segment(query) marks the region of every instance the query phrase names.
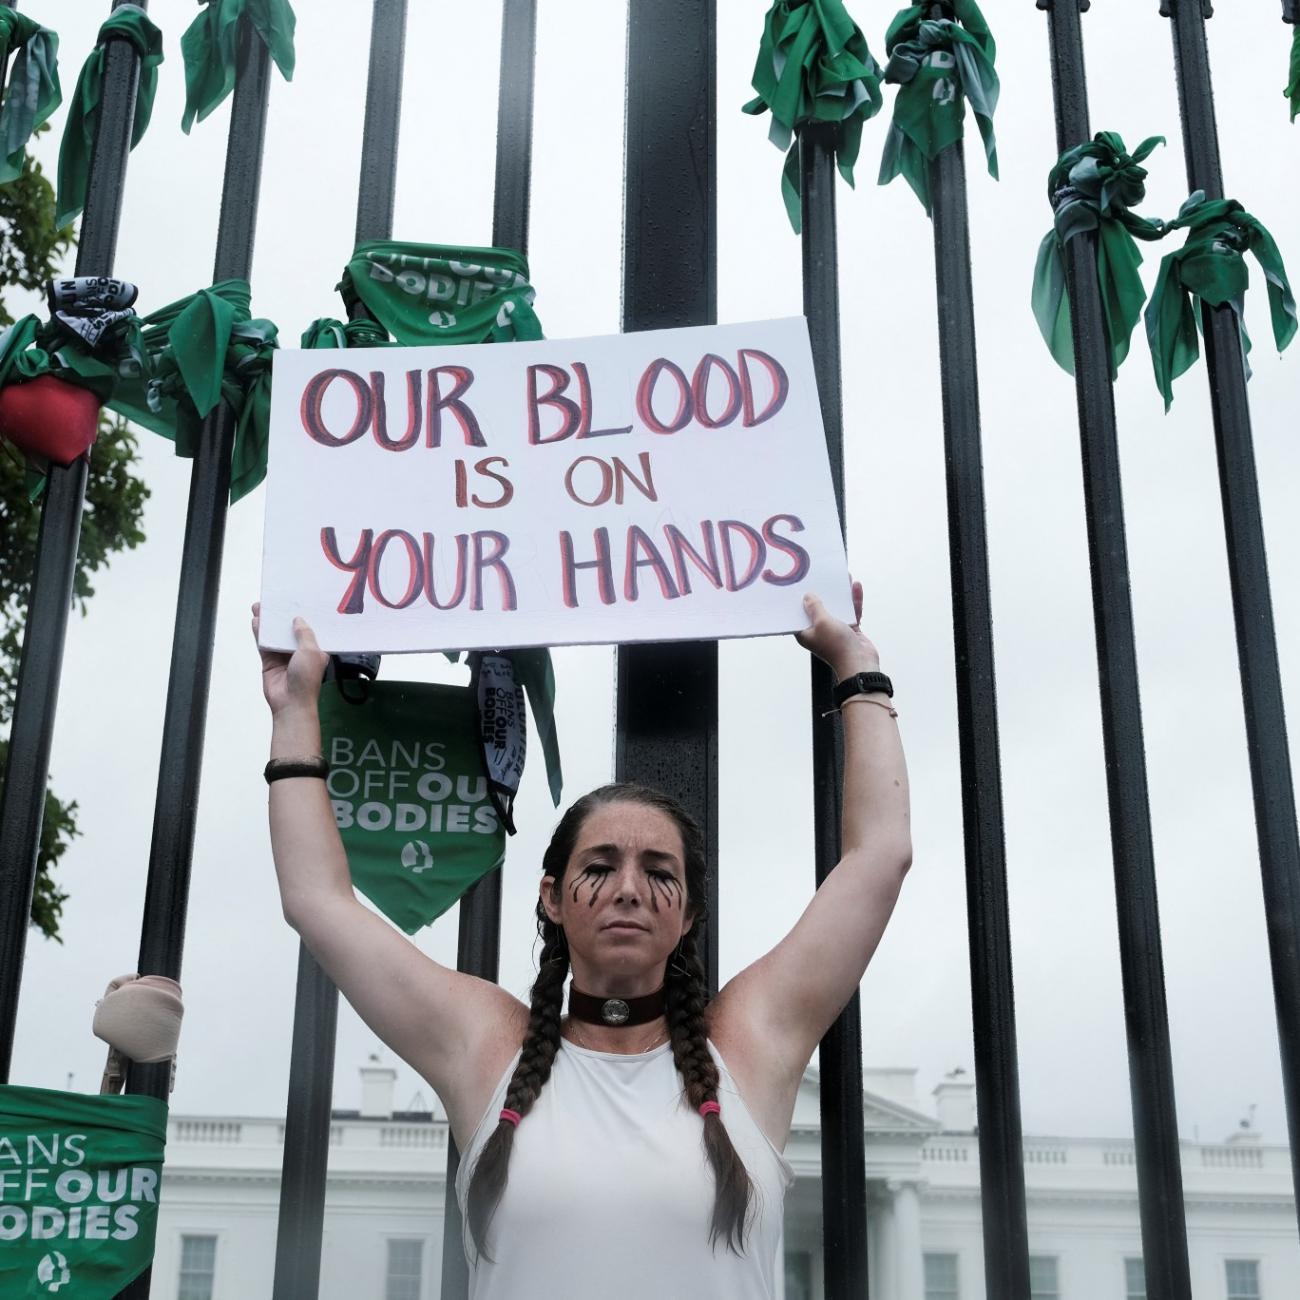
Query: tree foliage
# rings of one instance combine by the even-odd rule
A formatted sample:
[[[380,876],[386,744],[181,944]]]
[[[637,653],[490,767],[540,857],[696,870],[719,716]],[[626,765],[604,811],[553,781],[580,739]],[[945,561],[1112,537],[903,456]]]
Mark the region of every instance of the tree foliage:
[[[135,474],[137,443],[123,421],[103,417],[91,455],[75,576],[74,603],[82,613],[94,590],[90,578],[120,550],[134,548],[145,540],[141,525],[148,489]],[[0,442],[0,637],[0,727],[6,727],[12,716],[31,578],[36,558],[41,506],[27,495],[24,463],[12,447]],[[61,263],[75,244],[72,228],[54,228],[54,192],[40,165],[29,156],[21,176],[0,190],[0,325],[11,325],[15,318],[2,296],[7,289],[39,290],[61,271]],[[50,874],[77,833],[76,802],[64,802],[47,788],[31,921],[46,937],[58,939],[61,908],[67,896]],[[0,738],[0,786],[7,765],[8,741]]]

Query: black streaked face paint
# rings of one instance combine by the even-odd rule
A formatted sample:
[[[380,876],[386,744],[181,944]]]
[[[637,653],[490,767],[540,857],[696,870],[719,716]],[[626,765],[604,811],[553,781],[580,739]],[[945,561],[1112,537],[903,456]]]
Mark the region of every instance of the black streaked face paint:
[[[649,875],[650,885],[650,899],[652,908],[655,912],[659,912],[659,901],[661,897],[666,906],[672,908],[675,904],[679,909],[683,903],[683,888],[680,881],[669,873],[658,871],[651,871]]]
[[[588,907],[593,907],[611,873],[611,869],[601,864],[588,864],[569,885],[571,896],[576,904],[579,898],[579,894],[584,883],[589,885]]]

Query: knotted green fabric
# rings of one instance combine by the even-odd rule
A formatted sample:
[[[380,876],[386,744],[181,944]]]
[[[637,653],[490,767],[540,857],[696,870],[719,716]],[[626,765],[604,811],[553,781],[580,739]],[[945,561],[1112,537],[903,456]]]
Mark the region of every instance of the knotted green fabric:
[[[57,65],[58,36],[28,16],[7,8],[0,8],[0,42],[12,57],[0,118],[0,185],[14,180],[22,173],[27,143],[35,129],[46,121],[63,101]]]
[[[144,316],[132,348],[133,364],[121,365],[122,377],[108,403],[111,409],[175,442],[177,454],[190,459],[196,454],[203,421],[224,398],[237,418],[231,470],[230,499],[232,504],[253,490],[265,478],[269,430],[271,357],[277,345],[277,329],[270,321],[250,318],[251,291],[246,280],[226,280]]]
[[[355,320],[343,322],[332,318],[320,318],[312,322],[302,334],[300,346],[305,350],[397,346],[378,322],[362,315]]]
[[[1273,334],[1279,353],[1289,345],[1297,333],[1297,309],[1278,247],[1265,227],[1234,200],[1207,200],[1202,190],[1191,195],[1167,229],[1187,228],[1188,236],[1183,248],[1165,257],[1144,318],[1157,382],[1168,410],[1173,400],[1172,384],[1199,358],[1200,304],[1231,307],[1241,332],[1243,355],[1252,347],[1243,319],[1244,296],[1250,282],[1244,254],[1253,253],[1268,283]]]
[[[533,309],[535,292],[528,282],[528,262],[518,251],[501,248],[466,248],[379,241],[358,244],[338,286],[350,312],[358,300],[399,345],[412,346],[541,340],[541,325]]]
[[[1143,260],[1134,239],[1159,240],[1166,231],[1163,221],[1139,217],[1129,210],[1144,198],[1146,171],[1140,164],[1164,138],[1150,136],[1129,156],[1118,133],[1100,132],[1090,141],[1063,153],[1049,175],[1048,194],[1055,211],[1054,226],[1041,243],[1034,275],[1032,305],[1041,333],[1057,363],[1069,373],[1074,374],[1073,342],[1064,252],[1066,242],[1087,231],[1097,231],[1096,266],[1109,342],[1112,379],[1128,353],[1131,333],[1141,314],[1145,293],[1137,268]]]
[[[796,233],[801,230],[801,171],[797,136],[802,127],[814,123],[830,125],[839,173],[852,187],[863,123],[878,112],[883,102],[880,87],[881,69],[869,51],[865,39],[840,0],[775,0],[766,16],[752,83],[758,96],[742,107],[747,114],[773,113],[768,139],[788,153],[782,176],[782,193],[789,218]]]
[[[885,185],[901,173],[930,214],[929,163],[962,138],[966,100],[970,101],[983,141],[989,173],[995,179],[999,178],[993,120],[1001,86],[994,68],[996,44],[975,0],[950,0],[956,20],[924,18],[930,4],[915,5],[897,14],[885,39],[889,57],[884,79],[899,86],[881,164],[879,183]]]
[[[288,0],[200,0],[206,6],[182,36],[181,46],[185,69],[186,100],[181,129],[188,134],[194,121],[202,121],[224,101],[234,88],[236,77],[240,20],[246,13],[257,37],[263,41],[287,82],[292,80],[295,65],[294,34],[296,19]]]
[[[132,5],[123,5],[115,9],[99,30],[98,43],[83,65],[72,100],[59,156],[56,227],[66,226],[83,209],[92,148],[98,121],[108,43],[112,39],[127,39],[139,53],[140,65],[130,148],[136,146],[148,127],[157,87],[157,70],[163,59],[161,32],[144,11]]]
[[[1290,103],[1290,119],[1293,123],[1300,112],[1300,25],[1297,25],[1293,35],[1290,62],[1290,78],[1289,83],[1284,92]]]

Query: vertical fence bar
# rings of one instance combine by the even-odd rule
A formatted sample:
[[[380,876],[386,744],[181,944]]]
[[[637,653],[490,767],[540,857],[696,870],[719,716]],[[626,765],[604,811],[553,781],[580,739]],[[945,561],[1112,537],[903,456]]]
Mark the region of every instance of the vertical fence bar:
[[[1300,844],[1255,462],[1245,368],[1237,319],[1231,308],[1201,307],[1238,649],[1290,1144],[1293,1184],[1300,1209]],[[1171,18],[1189,190],[1204,190],[1209,199],[1224,198],[1224,192],[1205,27],[1206,12],[1196,0],[1167,0],[1161,11]]]
[[[867,1221],[860,995],[856,993],[819,1044],[820,1086],[823,1278],[826,1300],[860,1300],[868,1294]],[[805,126],[800,133],[803,305],[808,327],[840,527],[845,526],[842,402],[834,148],[826,127]],[[819,887],[840,859],[842,829],[840,795],[843,784],[843,737],[832,695],[835,677],[828,667],[814,657],[811,668],[815,880]]]
[[[984,484],[964,148],[960,139],[930,164],[945,448],[968,925],[977,1095],[984,1261],[987,1294],[1009,1300],[1029,1300],[1028,1246],[1016,1030]]]
[[[527,253],[529,222],[536,31],[536,0],[504,0],[498,96],[497,147],[494,198],[493,244]],[[494,982],[498,979],[503,872],[496,870],[483,877],[460,901],[457,966],[460,970]],[[463,1247],[463,1222],[454,1188],[461,1158],[454,1139],[449,1136],[444,1198],[441,1300],[457,1300],[468,1295],[468,1266]]]
[[[42,823],[63,656],[74,583],[76,560],[90,452],[67,467],[51,466],[47,481],[20,663],[3,792],[0,796],[0,1082],[8,1079]],[[107,43],[101,106],[91,160],[75,270],[76,275],[112,275],[139,71],[139,56],[128,40],[116,38]]]
[[[623,296],[624,331],[716,323],[716,0],[632,0],[628,17]],[[616,779],[658,787],[679,801],[702,826],[710,868],[709,921],[700,941],[710,988],[717,990],[718,887],[717,685],[718,662],[716,641],[619,646],[616,661]]]
[[[319,1289],[330,1133],[338,1003],[338,990],[305,946],[300,944],[290,1065],[272,1300],[316,1300]],[[389,237],[392,230],[403,75],[407,0],[374,0],[355,232],[356,242]]]
[[[1106,768],[1146,1284],[1149,1300],[1191,1300],[1185,1217],[1144,750],[1114,404],[1107,337],[1095,267],[1095,232],[1071,238],[1064,251],[1069,289]],[[1088,0],[1037,0],[1048,12],[1058,150],[1062,152],[1090,138],[1080,13]]]
[[[139,972],[180,980],[226,522],[236,419],[225,401],[205,420],[193,465],[181,561],[179,588],[138,965]],[[257,214],[269,81],[269,52],[246,19],[241,30],[214,267],[214,281],[250,276]],[[125,1091],[168,1099],[171,1063],[143,1064],[128,1063]],[[124,1300],[148,1300],[152,1271],[150,1267],[120,1293]]]

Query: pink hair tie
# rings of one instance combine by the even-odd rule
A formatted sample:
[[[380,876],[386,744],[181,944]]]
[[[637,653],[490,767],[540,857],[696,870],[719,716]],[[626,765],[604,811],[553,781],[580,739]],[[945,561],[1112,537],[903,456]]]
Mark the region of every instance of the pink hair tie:
[[[702,1117],[706,1117],[711,1114],[720,1115],[721,1109],[719,1102],[711,1100],[701,1104],[699,1108],[699,1113]]]
[[[503,1108],[500,1113],[499,1120],[508,1122],[517,1128],[522,1118],[521,1114],[513,1109]]]

